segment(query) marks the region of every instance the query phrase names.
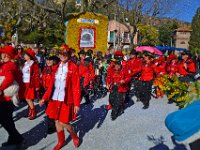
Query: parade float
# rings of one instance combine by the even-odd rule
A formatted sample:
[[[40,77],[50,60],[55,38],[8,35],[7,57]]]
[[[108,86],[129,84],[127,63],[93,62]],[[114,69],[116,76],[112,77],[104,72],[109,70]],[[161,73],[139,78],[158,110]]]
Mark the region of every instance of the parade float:
[[[67,16],[67,19],[65,23],[66,27],[65,39],[65,43],[70,47],[74,49],[78,52],[82,49],[86,49],[97,50],[103,52],[105,52],[107,48],[107,35],[108,21],[108,17],[101,14],[98,14],[90,12],[84,12],[82,13],[74,13]]]

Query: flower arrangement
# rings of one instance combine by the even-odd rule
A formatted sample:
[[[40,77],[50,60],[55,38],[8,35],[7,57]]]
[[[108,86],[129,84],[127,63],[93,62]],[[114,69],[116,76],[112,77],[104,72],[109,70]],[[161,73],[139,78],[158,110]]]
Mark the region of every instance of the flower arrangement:
[[[94,49],[98,49],[100,51],[105,52],[107,48],[107,35],[108,21],[108,17],[100,14],[96,14],[91,12],[85,12],[83,13],[75,13],[68,16],[68,20],[66,32],[66,44],[70,47],[74,49],[78,52],[80,49],[79,45],[80,43],[80,29],[83,28],[94,28],[95,30],[95,39],[96,39],[94,48],[88,48],[94,50]],[[95,21],[93,22],[84,22],[79,21],[81,17],[82,18],[83,18],[90,21],[91,20]]]
[[[175,76],[169,77],[166,75],[164,75],[162,79],[161,77],[160,80],[162,80],[163,84],[160,84],[158,85],[161,90],[165,92],[167,96],[169,101],[171,100],[175,101],[180,108],[186,107],[188,105],[194,101],[200,98],[200,81],[196,81],[191,83],[188,83],[180,81],[178,77]]]

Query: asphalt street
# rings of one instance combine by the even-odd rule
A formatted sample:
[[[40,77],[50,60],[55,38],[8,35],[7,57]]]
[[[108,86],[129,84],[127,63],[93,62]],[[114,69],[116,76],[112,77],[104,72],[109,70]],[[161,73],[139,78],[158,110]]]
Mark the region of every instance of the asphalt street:
[[[125,112],[114,121],[112,121],[110,115],[111,111],[106,111],[105,107],[108,102],[108,96],[95,100],[93,104],[81,105],[81,110],[79,113],[77,121],[72,123],[81,140],[81,144],[77,150],[189,150],[188,146],[180,145],[173,140],[172,135],[165,126],[164,121],[167,115],[171,112],[179,109],[175,104],[167,104],[167,100],[165,97],[161,99],[156,99],[152,98],[149,109],[143,111],[141,102],[136,102],[136,98],[132,96],[132,100],[128,103],[127,102]],[[27,105],[23,102],[20,107],[15,110],[14,114],[14,118],[16,126],[20,133],[22,133],[25,140],[23,144],[20,149],[23,150],[25,149],[30,150],[52,150],[57,142],[57,137],[56,133],[49,135],[46,134],[47,127],[44,107],[40,108],[35,102],[38,114],[36,119],[31,121],[24,117],[27,112]],[[61,150],[73,150],[75,149],[72,141],[67,132],[65,132],[66,140],[66,144]],[[0,126],[0,145],[7,140],[8,135],[4,129]],[[0,150],[14,150],[16,147],[1,147]]]

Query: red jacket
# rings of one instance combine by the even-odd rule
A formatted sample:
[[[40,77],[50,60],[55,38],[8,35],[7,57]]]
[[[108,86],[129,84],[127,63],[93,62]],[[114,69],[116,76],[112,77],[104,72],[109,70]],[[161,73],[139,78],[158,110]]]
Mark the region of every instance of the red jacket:
[[[90,85],[89,84],[89,82],[92,80],[94,80],[95,72],[94,74],[94,69],[91,62],[88,62],[84,60],[81,60],[79,66],[79,74],[80,78],[84,77],[84,86]]]
[[[0,64],[0,76],[5,76],[5,78],[1,85],[0,84],[0,89],[3,93],[3,89],[4,90],[10,86],[14,81],[15,79],[17,82],[16,77],[15,75],[17,71],[17,67],[15,63],[10,61],[8,62],[7,62]],[[12,99],[9,97],[5,97],[2,93],[0,96],[0,101],[9,101]]]
[[[175,75],[176,72],[177,74],[178,68],[178,61],[176,60],[172,60],[167,67],[167,71],[168,75],[171,75],[169,76],[174,75]]]
[[[130,82],[130,78],[129,74],[127,74],[126,70],[123,69],[123,68],[119,71],[117,72],[113,67],[111,68],[110,68],[107,74],[106,83],[107,87],[108,85],[111,91],[113,85],[116,83],[118,86],[118,92],[127,92],[127,91],[129,88],[128,83]],[[124,83],[120,83],[121,80],[124,80]]]
[[[45,90],[46,89],[49,87],[51,79],[52,76],[54,71],[55,71],[56,68],[57,70],[57,65],[53,65],[55,66],[45,66],[44,70],[43,68],[42,77],[42,86]]]
[[[160,77],[161,73],[162,75],[166,74],[166,62],[163,62],[157,61],[153,66],[155,74],[156,74],[156,77]]]
[[[34,62],[31,66],[30,69],[30,82],[29,87],[32,88],[40,88],[40,72],[39,65],[38,64]]]
[[[189,74],[190,73],[195,73],[196,71],[195,63],[192,59],[188,59],[185,61],[183,61],[178,64],[178,72],[179,74],[184,76]],[[186,64],[186,69],[185,67]]]
[[[80,90],[81,92],[80,86],[80,82],[78,66],[72,62],[70,61],[68,61],[68,72],[66,78],[65,98],[64,101],[67,104],[73,104],[80,107],[80,99],[81,95]],[[52,76],[51,79],[50,84],[42,99],[44,99],[46,101],[50,100],[52,95],[54,91],[55,75],[58,69],[58,66],[54,71]]]
[[[153,61],[151,61],[147,63],[144,61],[142,64],[142,68],[140,78],[139,76],[139,80],[144,81],[150,81],[154,79],[154,68],[152,62]]]
[[[139,58],[136,57],[132,59],[129,59],[127,63],[128,67],[128,70],[130,71],[128,71],[130,76],[132,77],[133,76],[140,72],[141,72],[142,66],[142,60]]]

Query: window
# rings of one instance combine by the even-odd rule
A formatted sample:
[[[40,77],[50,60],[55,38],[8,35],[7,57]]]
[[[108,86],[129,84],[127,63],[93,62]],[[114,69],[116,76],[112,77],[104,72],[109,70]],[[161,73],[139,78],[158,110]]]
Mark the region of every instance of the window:
[[[186,44],[183,40],[180,44]]]
[[[114,42],[114,38],[116,42],[115,31],[110,31],[109,43],[110,42],[114,43],[112,42]]]
[[[129,32],[124,32],[122,35],[122,39],[123,43],[130,43]]]

